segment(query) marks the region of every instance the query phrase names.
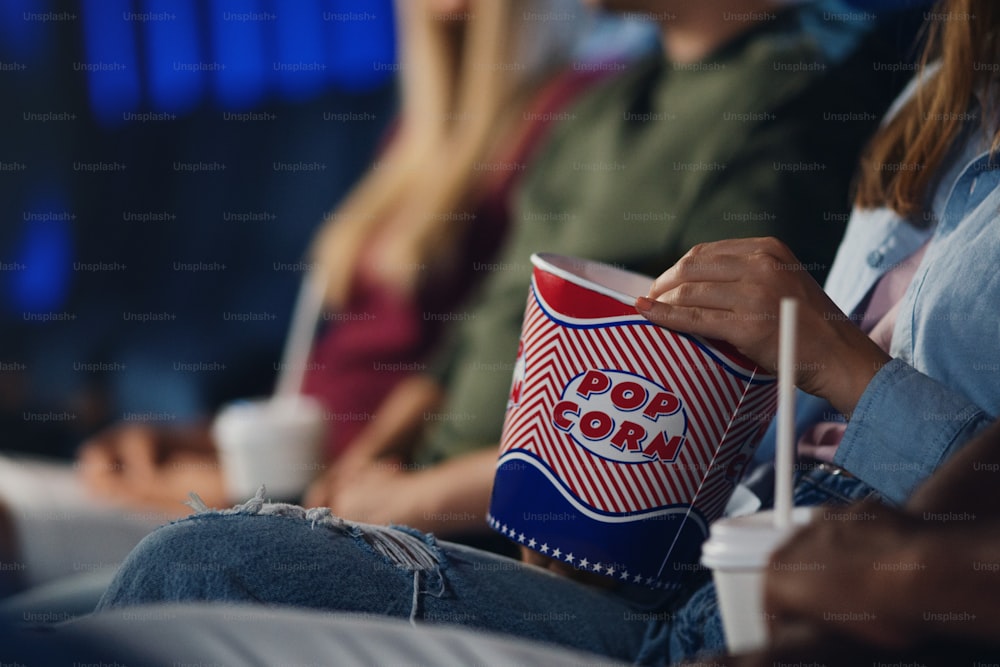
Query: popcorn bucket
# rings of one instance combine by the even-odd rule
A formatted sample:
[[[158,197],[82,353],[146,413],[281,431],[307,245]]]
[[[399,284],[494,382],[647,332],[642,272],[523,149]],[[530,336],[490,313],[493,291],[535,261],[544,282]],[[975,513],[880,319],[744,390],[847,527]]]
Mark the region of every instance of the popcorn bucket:
[[[701,543],[708,537],[708,525],[720,516],[773,415],[776,401],[776,381],[728,345],[664,329],[642,318],[634,309],[635,295],[646,295],[653,279],[592,261],[548,254],[532,255],[534,269],[500,448],[488,519],[490,526],[519,544],[580,569],[661,590],[678,589],[686,572],[697,569]]]

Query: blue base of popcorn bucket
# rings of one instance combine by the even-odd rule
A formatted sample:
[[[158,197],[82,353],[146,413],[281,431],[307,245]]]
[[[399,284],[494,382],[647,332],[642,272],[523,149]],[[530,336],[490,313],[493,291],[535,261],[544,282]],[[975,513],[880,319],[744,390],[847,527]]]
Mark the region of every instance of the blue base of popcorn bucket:
[[[601,514],[572,501],[555,486],[541,463],[522,453],[515,457],[505,457],[498,467],[488,520],[490,526],[515,542],[561,562],[626,583],[664,590],[676,590],[684,584],[686,574],[701,569],[699,562],[701,546],[707,536],[707,524],[697,511],[686,505],[663,507],[637,518],[619,514]]]

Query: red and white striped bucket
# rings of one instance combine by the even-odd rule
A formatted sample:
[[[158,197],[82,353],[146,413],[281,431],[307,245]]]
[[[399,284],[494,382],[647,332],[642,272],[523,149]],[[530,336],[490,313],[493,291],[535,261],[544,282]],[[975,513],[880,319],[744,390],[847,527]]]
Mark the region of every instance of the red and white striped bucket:
[[[678,588],[684,573],[696,565],[710,523],[720,516],[775,411],[776,381],[727,345],[667,330],[644,319],[634,309],[635,296],[647,294],[653,279],[588,260],[545,254],[532,256],[534,270],[499,454],[489,516],[489,525],[520,544],[575,567],[632,583],[663,589]]]

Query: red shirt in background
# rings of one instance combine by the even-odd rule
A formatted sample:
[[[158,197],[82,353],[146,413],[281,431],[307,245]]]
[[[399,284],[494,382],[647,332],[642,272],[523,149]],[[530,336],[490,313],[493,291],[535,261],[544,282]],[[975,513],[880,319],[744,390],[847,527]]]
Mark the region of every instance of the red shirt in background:
[[[517,184],[520,170],[506,170],[489,184],[484,195],[474,208],[460,251],[461,259],[450,275],[444,276],[413,298],[381,285],[359,262],[354,288],[347,304],[340,312],[326,314],[327,323],[314,348],[304,382],[304,393],[319,398],[327,412],[328,426],[327,459],[335,458],[348,446],[376,415],[378,407],[399,382],[424,369],[422,363],[438,340],[447,318],[434,316],[453,313],[484,273],[482,266],[493,258],[500,246],[508,224],[510,196]],[[602,75],[569,72],[557,77],[544,88],[527,110],[533,119],[524,130],[517,146],[504,160],[519,163],[528,162],[551,124],[552,116]]]

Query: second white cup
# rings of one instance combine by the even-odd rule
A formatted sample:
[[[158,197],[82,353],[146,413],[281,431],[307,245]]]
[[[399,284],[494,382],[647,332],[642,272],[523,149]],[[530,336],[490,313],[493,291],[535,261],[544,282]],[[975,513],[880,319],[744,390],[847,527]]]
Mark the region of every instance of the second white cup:
[[[767,641],[767,626],[763,603],[764,583],[768,564],[772,553],[788,539],[793,531],[810,522],[814,516],[815,508],[801,507],[793,509],[791,526],[786,530],[775,527],[773,510],[737,517],[721,519],[711,525],[709,538],[702,547],[702,564],[712,569],[728,650],[733,653],[750,651],[764,646]]]
[[[253,495],[261,484],[265,484],[269,497],[282,500],[297,500],[312,480],[323,468],[323,449],[325,437],[325,424],[322,407],[315,399],[297,395],[235,402],[223,408],[213,422],[212,433],[219,452],[228,495],[232,501],[242,501]]]

